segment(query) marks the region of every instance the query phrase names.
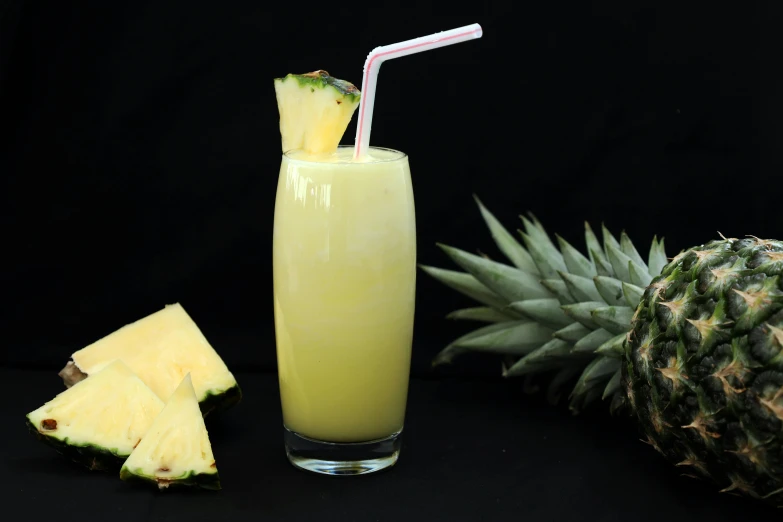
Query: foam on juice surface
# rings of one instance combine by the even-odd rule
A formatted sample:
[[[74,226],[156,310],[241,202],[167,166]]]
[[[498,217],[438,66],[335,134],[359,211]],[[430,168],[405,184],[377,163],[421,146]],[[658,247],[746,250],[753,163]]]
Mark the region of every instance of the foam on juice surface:
[[[356,164],[394,161],[404,157],[404,154],[393,150],[378,148],[373,148],[359,160],[353,158],[353,153],[354,147],[345,147],[339,147],[335,152],[319,154],[311,154],[301,150],[289,152],[287,155],[289,159],[296,161],[341,164]]]

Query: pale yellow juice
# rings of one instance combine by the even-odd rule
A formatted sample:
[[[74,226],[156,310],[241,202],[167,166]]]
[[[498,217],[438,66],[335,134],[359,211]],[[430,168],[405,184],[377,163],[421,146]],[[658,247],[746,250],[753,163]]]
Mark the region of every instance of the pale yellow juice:
[[[274,297],[278,369],[284,422],[286,428],[308,438],[331,442],[361,442],[385,438],[403,429],[409,375],[414,311],[416,264],[415,214],[409,164],[405,154],[383,149],[371,149],[365,162],[352,162],[353,147],[341,147],[335,155],[312,157],[300,152],[284,156],[279,177],[273,233]]]

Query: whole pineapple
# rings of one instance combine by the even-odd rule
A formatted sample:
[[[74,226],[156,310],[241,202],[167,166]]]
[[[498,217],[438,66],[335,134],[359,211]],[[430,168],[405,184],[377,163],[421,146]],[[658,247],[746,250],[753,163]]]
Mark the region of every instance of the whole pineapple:
[[[624,232],[618,240],[603,226],[601,245],[589,225],[585,226],[587,257],[558,236],[558,249],[535,217],[523,217],[522,246],[477,199],[478,206],[500,250],[511,260],[512,266],[441,244],[442,248],[465,272],[422,266],[423,271],[484,305],[454,312],[448,317],[491,323],[451,342],[433,361],[440,365],[467,351],[495,352],[505,356],[503,375],[531,377],[547,373],[549,399],[556,401],[564,386],[577,379],[570,393],[570,408],[576,413],[599,398],[610,400],[613,412],[626,407],[637,420],[647,442],[676,465],[688,468],[687,474],[713,480],[724,490],[783,504],[783,281],[783,242],[753,238],[718,240],[686,250],[668,262],[662,240],[653,239],[646,263]]]

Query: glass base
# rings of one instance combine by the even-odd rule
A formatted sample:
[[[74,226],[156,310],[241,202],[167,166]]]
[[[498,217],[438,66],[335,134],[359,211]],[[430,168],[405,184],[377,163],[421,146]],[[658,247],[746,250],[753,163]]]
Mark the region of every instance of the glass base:
[[[319,441],[307,438],[285,428],[284,433],[285,448],[288,459],[294,466],[301,469],[322,474],[347,476],[360,475],[384,470],[394,465],[398,460],[401,444],[401,432],[396,433],[384,439],[360,443],[333,443]]]

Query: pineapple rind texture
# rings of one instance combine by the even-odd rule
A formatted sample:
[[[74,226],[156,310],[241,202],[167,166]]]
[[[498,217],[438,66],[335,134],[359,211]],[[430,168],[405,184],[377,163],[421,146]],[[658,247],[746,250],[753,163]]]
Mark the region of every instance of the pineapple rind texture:
[[[151,476],[147,476],[142,468],[129,469],[122,467],[120,474],[120,479],[130,484],[149,485],[157,486],[159,490],[164,490],[170,487],[175,488],[187,487],[188,488],[199,488],[209,490],[218,490],[222,489],[219,475],[216,473],[206,474],[208,473],[189,472],[176,477],[173,477],[169,480],[162,480]]]
[[[36,425],[27,418],[26,423],[27,429],[39,440],[53,449],[63,457],[71,461],[92,471],[110,471],[119,469],[124,461],[124,457],[120,457],[113,451],[97,445],[91,444],[84,444],[76,446],[69,444],[67,440],[62,440],[47,436],[41,433]]]
[[[718,240],[688,250],[670,263],[645,291],[625,351],[623,377],[633,399],[634,412],[646,440],[670,461],[687,469],[689,474],[711,478],[724,490],[783,503],[783,423],[783,291],[780,286],[783,269],[783,242],[747,238]]]
[[[360,91],[350,82],[333,77],[326,70],[318,70],[309,73],[299,74],[290,74],[285,77],[273,79],[276,81],[284,81],[290,78],[296,80],[299,85],[303,87],[323,88],[332,87],[340,94],[346,97],[354,103],[360,101]]]
[[[725,492],[765,499],[775,505],[783,505],[783,250],[783,242],[753,238],[718,240],[683,251],[671,260],[666,257],[663,240],[654,238],[645,260],[623,232],[618,239],[602,225],[602,242],[587,223],[585,227],[586,256],[557,236],[558,249],[534,216],[522,216],[521,242],[515,239],[476,197],[482,215],[500,251],[509,259],[510,265],[445,245],[441,248],[464,272],[421,265],[424,271],[447,286],[479,302],[481,306],[450,312],[449,319],[479,321],[486,325],[451,342],[434,358],[433,365],[446,364],[465,352],[495,353],[504,357],[503,376],[533,378],[548,378],[547,399],[556,402],[570,383],[570,409],[575,413],[603,398],[613,411],[625,410],[637,419],[645,441],[688,474],[712,480]]]

